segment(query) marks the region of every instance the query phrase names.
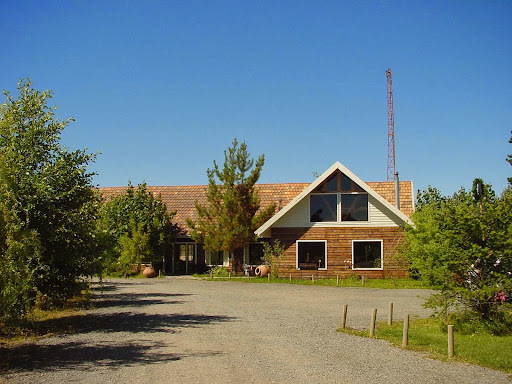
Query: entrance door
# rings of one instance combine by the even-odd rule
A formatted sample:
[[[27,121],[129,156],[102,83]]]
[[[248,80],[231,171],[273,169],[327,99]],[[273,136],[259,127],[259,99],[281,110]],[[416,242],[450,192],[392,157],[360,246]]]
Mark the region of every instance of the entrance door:
[[[176,243],[174,250],[174,274],[188,274],[193,272],[194,266],[197,262],[196,257],[196,243]]]

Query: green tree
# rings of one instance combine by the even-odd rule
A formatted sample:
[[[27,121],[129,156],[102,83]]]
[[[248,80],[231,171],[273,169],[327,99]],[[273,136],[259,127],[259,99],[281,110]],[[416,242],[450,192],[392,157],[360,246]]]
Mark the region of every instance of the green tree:
[[[141,263],[150,257],[151,253],[149,241],[149,234],[145,229],[143,223],[137,223],[133,221],[132,224],[131,234],[127,233],[121,236],[118,241],[121,249],[121,254],[119,261],[123,271],[126,273],[130,270],[132,265],[137,264],[138,266],[137,271],[140,271],[140,267]]]
[[[507,318],[511,313],[504,300],[505,296],[512,294],[512,189],[508,188],[500,197],[496,197],[490,185],[485,184],[481,179],[475,179],[472,190],[468,191],[462,189],[451,197],[441,197],[437,190],[433,189],[420,193],[418,199],[422,201],[417,210],[412,216],[414,227],[409,227],[406,232],[406,251],[411,261],[411,266],[417,270],[422,278],[439,287],[439,292],[431,296],[425,305],[435,309],[440,318],[445,318],[449,311],[463,317],[471,318],[489,326],[496,332],[502,331],[509,326]]]
[[[35,284],[35,276],[44,271],[39,261],[42,250],[37,232],[30,230],[22,230],[19,219],[15,216],[10,208],[11,190],[2,168],[2,163],[0,162],[0,285],[0,321],[9,324],[17,319],[22,317],[30,310],[34,301],[33,292]],[[31,266],[37,266],[32,270]]]
[[[94,274],[96,265],[96,248],[94,238],[94,230],[99,198],[92,185],[93,173],[87,173],[87,166],[95,160],[95,155],[89,154],[84,150],[71,151],[61,145],[60,134],[72,120],[59,121],[55,116],[56,107],[50,108],[47,103],[52,97],[52,91],[39,92],[33,89],[31,80],[21,80],[18,84],[18,98],[5,91],[6,100],[0,107],[0,185],[2,197],[3,231],[2,256],[11,269],[17,270],[16,265],[24,264],[26,282],[31,288],[25,306],[30,306],[37,295],[44,296],[48,302],[59,304],[74,295],[81,286],[79,280],[81,276]]]
[[[129,269],[131,264],[139,264],[143,262],[150,262],[158,268],[160,264],[170,250],[176,234],[176,228],[171,222],[175,212],[169,213],[165,204],[161,201],[160,197],[156,198],[148,191],[145,182],[135,187],[129,183],[125,193],[106,202],[101,208],[101,217],[99,225],[105,247],[103,254],[110,272],[116,271],[126,273]]]
[[[204,206],[196,202],[196,207],[199,217],[197,221],[187,218],[187,224],[191,229],[190,236],[196,241],[204,245],[205,249],[216,250],[223,250],[229,252],[230,264],[235,272],[241,268],[241,260],[235,256],[235,250],[241,248],[255,240],[254,231],[274,214],[275,205],[260,209],[260,200],[255,187],[261,173],[264,163],[264,155],[259,156],[256,162],[251,157],[244,142],[239,145],[238,141],[234,139],[231,147],[224,151],[224,163],[222,170],[214,160],[213,169],[207,169],[208,184],[207,193],[207,200],[208,204]]]

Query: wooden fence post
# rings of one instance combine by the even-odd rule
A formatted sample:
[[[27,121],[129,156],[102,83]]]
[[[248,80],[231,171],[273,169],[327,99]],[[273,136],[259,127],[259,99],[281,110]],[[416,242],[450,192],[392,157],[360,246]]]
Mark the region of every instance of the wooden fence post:
[[[231,279],[231,272],[229,272],[229,279]]]
[[[393,302],[389,303],[388,320],[388,325],[391,326],[393,321]]]
[[[408,345],[408,341],[409,323],[409,314],[406,314],[404,318],[403,333],[403,337],[402,346],[405,347]]]
[[[268,278],[269,283],[270,281],[270,273],[267,274]]]
[[[314,275],[311,275],[312,282],[314,285],[315,280],[314,279]]]
[[[292,279],[292,275],[290,272],[289,276],[289,280],[291,283]]]
[[[453,357],[454,355],[454,326],[452,325],[448,325],[448,355],[449,357]]]
[[[339,286],[339,275],[337,275],[337,286]]]
[[[210,279],[213,279],[213,272],[214,271],[210,270]]]
[[[372,314],[370,329],[370,337],[374,337],[375,335],[375,329],[376,321],[377,309],[373,309]]]
[[[345,329],[346,324],[346,320],[348,305],[346,304],[343,305],[342,321],[341,328],[344,329]]]

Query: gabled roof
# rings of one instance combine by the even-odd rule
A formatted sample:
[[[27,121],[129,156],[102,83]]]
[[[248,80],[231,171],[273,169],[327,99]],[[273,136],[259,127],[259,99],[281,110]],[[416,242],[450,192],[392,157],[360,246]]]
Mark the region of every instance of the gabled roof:
[[[406,223],[413,224],[409,217],[383,197],[342,164],[340,162],[336,162],[313,182],[307,187],[281,210],[259,228],[255,232],[257,236],[261,236],[266,231],[275,223],[286,214],[295,206],[312,192],[322,183],[337,170],[341,172],[357,184],[371,196],[374,198],[388,209],[401,220]]]
[[[342,166],[345,174],[365,189],[372,190],[380,196],[380,201],[386,201],[389,208],[394,201],[394,182],[372,182],[364,183],[339,163],[336,163],[313,183],[291,183],[259,184],[255,185],[260,198],[260,204],[262,208],[268,207],[273,202],[278,210],[275,216],[282,215],[282,211],[293,201],[302,196],[301,192],[315,184],[312,189],[323,181],[322,177],[327,173],[327,178],[336,168],[332,168],[337,164]],[[207,185],[196,185],[194,186],[146,186],[147,190],[156,198],[160,197],[165,204],[169,212],[177,211],[172,221],[180,228],[183,235],[187,234],[189,229],[186,225],[186,219],[198,220],[198,216],[195,207],[196,201],[203,205],[207,204],[206,194]],[[404,216],[412,214],[414,209],[413,204],[412,181],[400,181],[400,206]],[[125,194],[127,187],[100,187],[99,191],[106,200]]]
[[[197,211],[195,205],[196,200],[200,205],[207,205],[206,193],[207,185],[199,185],[197,186],[146,186],[147,191],[153,194],[155,198],[160,197],[163,203],[165,203],[169,212],[177,211],[172,221],[180,228],[183,234],[187,233],[189,229],[186,225],[186,219],[190,217],[193,221],[198,219]],[[260,199],[260,204],[263,209],[273,202],[278,209],[286,205],[305,188],[310,184],[308,183],[283,183],[281,184],[257,184],[256,186]],[[102,187],[98,189],[106,200],[125,194],[127,187]]]

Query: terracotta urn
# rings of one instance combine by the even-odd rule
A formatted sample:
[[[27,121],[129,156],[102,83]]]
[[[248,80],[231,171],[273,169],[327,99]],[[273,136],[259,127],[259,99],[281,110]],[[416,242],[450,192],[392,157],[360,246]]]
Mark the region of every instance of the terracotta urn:
[[[257,267],[255,271],[255,275],[261,277],[265,277],[270,271],[270,267],[266,265],[262,265],[258,267]]]
[[[146,267],[143,272],[143,275],[148,278],[151,278],[156,276],[156,272],[154,268],[151,266],[146,266]]]

